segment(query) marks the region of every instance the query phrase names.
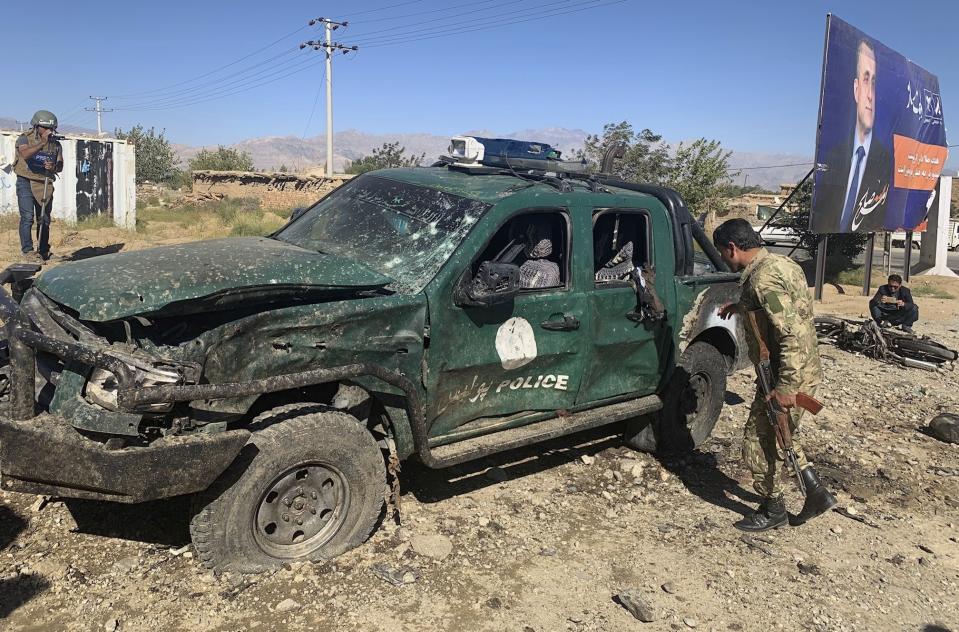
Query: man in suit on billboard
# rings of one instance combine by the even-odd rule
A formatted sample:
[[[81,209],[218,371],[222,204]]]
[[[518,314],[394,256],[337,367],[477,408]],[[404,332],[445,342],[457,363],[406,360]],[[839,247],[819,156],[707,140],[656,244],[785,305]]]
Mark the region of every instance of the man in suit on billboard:
[[[817,188],[813,213],[812,230],[817,233],[875,232],[883,228],[893,163],[891,151],[873,134],[876,110],[876,77],[877,67],[875,50],[867,40],[860,40],[857,49],[856,75],[853,84],[853,93],[856,104],[856,122],[853,134],[829,153],[826,162],[828,168]]]

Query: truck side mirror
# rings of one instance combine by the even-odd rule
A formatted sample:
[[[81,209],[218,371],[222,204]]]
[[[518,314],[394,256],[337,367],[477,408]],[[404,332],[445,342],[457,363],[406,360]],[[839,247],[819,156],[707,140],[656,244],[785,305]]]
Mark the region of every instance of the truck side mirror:
[[[479,267],[475,276],[470,279],[465,274],[454,292],[454,303],[461,307],[486,307],[512,301],[520,290],[519,266],[512,264],[485,261]]]

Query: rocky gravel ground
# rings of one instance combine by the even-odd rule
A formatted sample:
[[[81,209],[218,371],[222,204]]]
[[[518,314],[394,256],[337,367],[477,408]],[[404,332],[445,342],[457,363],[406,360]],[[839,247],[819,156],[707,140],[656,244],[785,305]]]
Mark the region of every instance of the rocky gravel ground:
[[[942,411],[959,412],[959,373],[906,370],[823,346],[826,381],[819,394],[828,408],[806,423],[800,436],[824,480],[837,492],[844,514],[832,512],[806,525],[748,537],[730,525],[757,502],[739,458],[741,430],[753,391],[750,371],[732,376],[723,413],[712,438],[692,455],[664,460],[628,450],[610,430],[581,435],[438,473],[407,464],[402,475],[401,526],[388,520],[366,545],[326,564],[297,564],[261,576],[212,575],[199,568],[188,544],[186,502],[176,500],[137,507],[0,494],[0,627],[12,630],[202,630],[271,629],[592,631],[597,630],[959,630],[959,445],[941,442],[923,431],[930,418]],[[923,331],[959,348],[955,315],[922,325]],[[792,489],[786,500],[792,512],[802,506],[799,492]]]

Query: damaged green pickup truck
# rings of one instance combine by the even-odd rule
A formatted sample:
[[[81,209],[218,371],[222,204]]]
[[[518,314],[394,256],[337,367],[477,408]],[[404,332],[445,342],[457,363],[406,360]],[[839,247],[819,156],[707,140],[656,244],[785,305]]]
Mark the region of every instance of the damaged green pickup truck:
[[[675,191],[626,183],[602,175],[570,177],[450,164],[425,168],[383,170],[355,177],[268,237],[223,239],[101,256],[52,268],[36,278],[7,272],[16,301],[0,289],[9,356],[9,390],[0,420],[0,468],[3,490],[131,503],[192,494],[191,533],[199,559],[209,568],[253,572],[293,560],[330,558],[364,542],[383,518],[402,461],[412,457],[435,469],[618,421],[629,445],[646,450],[690,449],[709,436],[723,403],[726,375],[740,363],[741,323],[718,319],[717,306],[737,298],[739,287]]]

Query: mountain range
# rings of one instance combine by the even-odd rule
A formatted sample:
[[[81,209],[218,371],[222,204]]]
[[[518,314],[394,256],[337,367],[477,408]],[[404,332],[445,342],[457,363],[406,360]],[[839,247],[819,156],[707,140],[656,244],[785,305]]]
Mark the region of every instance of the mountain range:
[[[326,160],[325,134],[306,138],[291,136],[268,136],[246,139],[231,146],[252,155],[256,169],[276,170],[284,166],[295,172],[320,172]],[[396,142],[406,150],[407,155],[424,155],[427,163],[446,153],[450,137],[427,133],[370,133],[352,129],[334,133],[334,168],[338,171],[343,170],[349,162],[367,154],[386,143]],[[744,169],[734,178],[736,185],[755,185],[778,192],[780,184],[796,182],[806,174],[812,162],[812,157],[808,155],[785,153],[768,153],[733,150],[729,163],[731,167]],[[576,149],[581,148],[588,132],[581,129],[549,127],[504,133],[487,130],[467,130],[462,135],[533,140],[550,144],[570,157]],[[183,164],[205,147],[174,143],[174,148]],[[95,135],[95,131],[64,126],[60,132]],[[0,117],[0,129],[16,129],[14,119]],[[959,156],[951,158],[945,170],[954,174],[959,166]]]

